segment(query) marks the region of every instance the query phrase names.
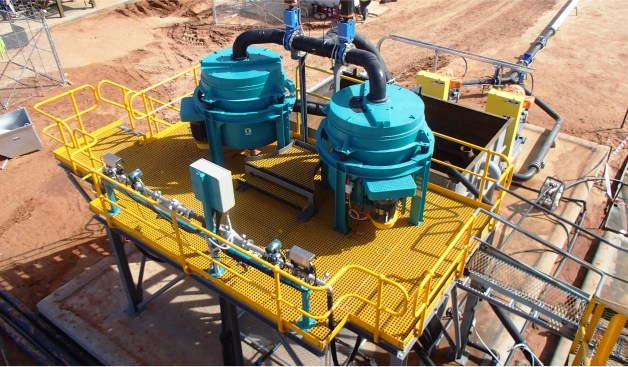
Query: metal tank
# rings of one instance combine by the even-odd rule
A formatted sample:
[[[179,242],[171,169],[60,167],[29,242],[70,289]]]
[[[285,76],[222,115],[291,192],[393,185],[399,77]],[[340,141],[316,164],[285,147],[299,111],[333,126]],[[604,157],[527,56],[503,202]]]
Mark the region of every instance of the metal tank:
[[[279,150],[291,142],[289,114],[295,102],[295,86],[286,76],[282,63],[282,56],[269,49],[257,47],[248,47],[248,58],[241,60],[232,60],[232,48],[214,52],[201,60],[201,75],[199,83],[192,96],[183,99],[181,106],[181,121],[190,122],[192,132],[199,148],[209,148],[211,161],[221,166],[225,166],[223,147],[238,149],[252,149],[269,145],[276,141]]]
[[[386,85],[387,101],[378,103],[372,102],[366,97],[369,91],[369,81],[362,85],[355,85],[341,90],[332,97],[327,112],[327,116],[321,123],[317,131],[317,150],[322,160],[323,184],[335,191],[335,230],[343,234],[348,234],[350,202],[358,202],[377,227],[383,229],[392,227],[396,221],[398,205],[401,199],[405,207],[407,197],[412,199],[410,223],[418,226],[422,223],[431,159],[434,149],[434,136],[425,121],[423,100],[412,91],[398,86]]]

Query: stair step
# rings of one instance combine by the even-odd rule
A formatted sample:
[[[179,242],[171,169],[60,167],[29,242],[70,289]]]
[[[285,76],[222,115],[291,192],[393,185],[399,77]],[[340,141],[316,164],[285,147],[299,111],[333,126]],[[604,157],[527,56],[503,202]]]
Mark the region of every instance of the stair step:
[[[469,277],[508,296],[557,321],[569,325],[572,329],[577,328],[585,312],[589,302],[588,294],[570,285],[537,270],[488,245],[482,244],[469,260],[467,267]]]

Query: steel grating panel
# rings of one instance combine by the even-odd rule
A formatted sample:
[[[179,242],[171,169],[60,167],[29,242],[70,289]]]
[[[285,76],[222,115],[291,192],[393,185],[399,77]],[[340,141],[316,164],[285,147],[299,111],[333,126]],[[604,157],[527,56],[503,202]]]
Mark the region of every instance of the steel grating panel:
[[[236,205],[229,213],[235,229],[253,239],[258,247],[265,247],[272,239],[279,239],[286,250],[297,245],[318,255],[315,261],[319,277],[326,271],[332,276],[346,265],[354,264],[363,266],[400,284],[409,292],[410,305],[405,317],[391,317],[382,312],[380,336],[402,350],[420,319],[412,314],[412,303],[419,284],[463,226],[471,217],[477,207],[428,189],[424,222],[419,228],[408,224],[410,201],[405,214],[399,213],[399,219],[393,228],[386,230],[377,230],[370,221],[351,221],[352,231],[344,237],[333,230],[334,194],[316,182],[315,203],[318,214],[306,223],[300,222],[296,211],[252,189],[235,193]],[[140,145],[135,137],[118,129],[102,139],[94,151],[97,156],[110,152],[120,156],[128,172],[138,168],[144,172],[143,180],[152,190],[161,190],[164,196],[173,197],[202,214],[201,203],[194,198],[188,165],[200,158],[208,158],[208,151],[198,149],[191,136],[188,123],[180,123],[167,131],[161,138],[146,145]],[[268,294],[274,290],[274,284],[269,276],[255,269],[238,266],[232,259],[222,256],[220,262],[252,280],[248,283],[229,273],[218,280],[204,273],[212,281],[258,311],[274,318],[277,302]],[[176,241],[124,212],[113,217],[116,225],[142,238],[150,245],[176,259],[179,250]],[[375,302],[377,279],[355,270],[349,270],[334,287],[335,298],[350,293],[356,293]],[[346,299],[334,314],[337,323],[349,313],[373,327],[376,309],[356,299]],[[119,204],[168,233],[173,233],[172,226],[168,221],[156,219],[156,214],[147,208],[122,195],[118,195]],[[226,165],[232,172],[234,184],[244,176],[244,156],[241,151],[225,149]],[[445,273],[462,249],[465,236],[461,236],[454,249],[436,271],[433,285],[446,275],[445,288],[453,279],[452,273]],[[386,307],[398,310],[401,304],[402,296],[399,289],[386,285],[383,302]],[[327,311],[326,292],[314,292],[312,296],[312,313],[320,315]],[[186,259],[196,268],[207,271],[210,261],[186,248]],[[185,233],[181,238],[198,251],[207,252],[207,245],[201,236]],[[301,294],[283,283],[281,289],[283,297],[297,306],[301,305]],[[325,339],[329,333],[326,321],[321,321],[308,333],[319,340]],[[284,306],[284,319],[294,323],[301,317],[298,312]],[[488,217],[481,215],[473,230],[473,235],[479,235],[488,222]],[[100,201],[96,200],[91,203],[93,212],[102,213]],[[440,297],[436,297],[428,312],[434,307]],[[264,147],[266,152],[274,147]]]
[[[481,249],[474,253],[467,265],[467,271],[493,284],[510,292],[515,296],[530,303],[543,310],[575,325],[579,325],[589,303],[577,295],[566,290],[516,266],[492,255]]]
[[[276,175],[283,177],[304,187],[313,188],[313,179],[314,171],[321,160],[316,151],[313,151],[301,146],[294,144],[291,148],[281,154],[258,160],[247,162],[261,169],[271,172]]]

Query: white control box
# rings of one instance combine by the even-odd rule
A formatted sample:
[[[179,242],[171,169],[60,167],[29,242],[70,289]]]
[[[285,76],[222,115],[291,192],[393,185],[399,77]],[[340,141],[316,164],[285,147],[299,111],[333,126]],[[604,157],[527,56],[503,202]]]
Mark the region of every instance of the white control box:
[[[195,197],[202,202],[204,206],[208,205],[212,208],[224,213],[231,209],[235,204],[232,176],[230,171],[205,159],[200,159],[190,165],[190,169]]]

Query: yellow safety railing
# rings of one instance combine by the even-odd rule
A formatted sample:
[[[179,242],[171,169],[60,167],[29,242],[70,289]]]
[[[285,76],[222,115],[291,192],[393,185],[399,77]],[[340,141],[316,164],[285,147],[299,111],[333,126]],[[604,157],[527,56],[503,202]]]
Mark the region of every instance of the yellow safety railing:
[[[53,139],[63,144],[65,148],[70,161],[73,162],[72,168],[78,175],[77,167],[72,158],[72,150],[80,148],[81,143],[77,137],[75,130],[83,132],[83,144],[88,145],[89,136],[85,130],[82,116],[96,108],[98,104],[98,97],[95,88],[90,85],[83,85],[83,86],[73,89],[45,101],[38,103],[33,108],[40,113],[54,120],[55,124],[49,126],[43,129],[43,133]],[[54,116],[41,109],[41,106],[60,99],[64,97],[69,97],[74,110],[74,114],[62,119]],[[94,104],[82,110],[79,110],[76,100],[75,94],[86,89],[91,90],[94,97]],[[72,129],[68,124],[69,120],[76,119],[79,125],[79,129]],[[56,137],[48,131],[55,127],[59,130],[60,139]],[[87,153],[92,159],[91,149]]]
[[[175,111],[180,112],[180,109],[175,107],[174,104],[194,93],[194,89],[199,83],[197,70],[201,67],[197,65],[178,74],[143,90],[132,94],[129,98],[128,103],[132,119],[141,120],[146,119],[148,124],[149,132],[146,137],[148,139],[161,132],[160,125],[164,125],[166,128],[174,125],[156,117],[156,113],[167,108]],[[148,95],[148,93],[165,84],[173,81],[188,74],[192,74],[195,84],[191,91],[183,95],[168,102],[163,102],[156,98]],[[134,99],[141,95],[142,104],[144,109],[144,113],[139,112],[133,108]],[[155,108],[156,104],[161,106]]]
[[[132,130],[136,130],[135,124],[132,111],[129,102],[128,98],[129,94],[134,94],[139,93],[126,87],[111,81],[107,80],[103,80],[98,84],[97,89],[97,95],[99,99],[105,102],[124,109],[127,111],[130,124]],[[102,87],[107,85],[115,87],[121,90],[122,98],[122,103],[116,102],[103,97],[102,92]]]
[[[418,318],[413,334],[407,337],[405,344],[414,336],[421,335],[429,307],[439,295],[448,280],[461,276],[467,259],[472,249],[471,236],[478,225],[478,218],[473,214],[463,225],[432,267],[411,289],[417,289],[412,300],[407,289],[400,284],[368,269],[355,265],[348,265],[339,270],[329,281],[326,286],[313,286],[260,258],[250,257],[254,261],[273,270],[274,286],[272,291],[267,291],[268,297],[276,301],[274,317],[280,331],[291,330],[303,336],[305,340],[322,349],[340,330],[348,320],[373,333],[375,342],[381,339],[397,344],[397,339],[383,331],[382,317],[404,317],[411,311],[414,318]],[[256,282],[186,242],[178,223],[184,223],[245,255],[249,253],[216,234],[164,207],[158,202],[112,180],[101,172],[104,162],[93,154],[92,148],[98,144],[98,139],[84,129],[80,116],[96,108],[98,99],[124,109],[136,119],[147,118],[154,124],[152,115],[162,108],[175,108],[171,105],[189,94],[166,103],[151,99],[161,104],[160,109],[147,109],[145,114],[139,116],[131,105],[132,99],[141,95],[143,101],[151,101],[146,92],[193,70],[196,77],[196,67],[141,92],[134,92],[130,89],[109,81],[100,82],[97,89],[87,85],[67,92],[35,106],[36,110],[53,119],[55,123],[44,130],[57,126],[62,135],[62,140],[46,132],[46,134],[66,147],[75,172],[85,174],[81,182],[89,178],[93,180],[96,196],[109,227],[126,226],[122,218],[109,214],[109,209],[115,207],[134,219],[163,234],[165,239],[176,242],[178,251],[173,252],[139,234],[158,250],[179,262],[186,272],[193,272],[211,279],[218,286],[233,293],[237,292],[211,276],[206,269],[199,268],[187,260],[186,255],[192,254],[202,257],[215,266],[220,266],[231,274],[248,283]],[[376,282],[377,292],[374,299],[368,299],[356,293],[344,294],[336,299],[331,309],[324,313],[317,315],[305,311],[282,296],[281,276],[311,291],[324,292],[341,280],[348,271],[360,271]],[[321,321],[328,319],[333,311],[338,309],[341,303],[351,297],[375,308],[374,324],[367,323],[356,315],[349,313],[341,320],[322,342],[286,319],[286,308],[312,319]],[[172,231],[166,230],[112,200],[103,192],[104,182],[114,185],[117,191],[133,195],[170,214],[172,219]],[[433,161],[479,178],[481,186],[478,200],[457,196],[458,199],[486,209],[491,209],[480,201],[484,194],[484,187],[488,182],[497,183],[509,187],[514,169],[507,157],[502,154],[440,134],[434,133],[439,137],[486,153],[486,162],[496,155],[508,165],[498,180],[488,176],[488,162],[482,173],[472,172],[435,159]],[[65,119],[59,119],[41,110],[40,106],[69,95],[76,114]],[[82,111],[78,110],[73,94],[82,89],[91,89],[96,99],[94,105]],[[101,89],[104,85],[120,88],[123,98],[122,103],[102,98]],[[394,287],[399,293],[396,310],[384,306],[384,299],[389,304],[391,296],[384,293],[385,284]],[[72,129],[65,123],[72,118],[78,118],[80,128]],[[505,194],[501,189],[493,209],[497,211]],[[430,188],[446,195],[451,194],[448,190],[430,184]],[[461,243],[463,247],[451,262],[449,258]],[[449,266],[442,272],[438,269],[447,262]],[[83,159],[79,159],[79,155],[87,157],[89,164]],[[258,308],[263,307],[252,302],[251,306]],[[129,231],[138,232],[135,228],[128,227]],[[265,308],[261,312],[273,312]]]
[[[620,305],[594,296],[589,304],[587,309],[582,319],[581,324],[575,337],[570,352],[572,366],[586,365],[587,366],[594,365],[595,366],[606,365],[608,359],[615,348],[620,336],[628,332],[628,308],[624,305]],[[597,334],[593,343],[594,348],[590,350],[589,346],[595,334]],[[590,357],[594,351],[593,359]]]

